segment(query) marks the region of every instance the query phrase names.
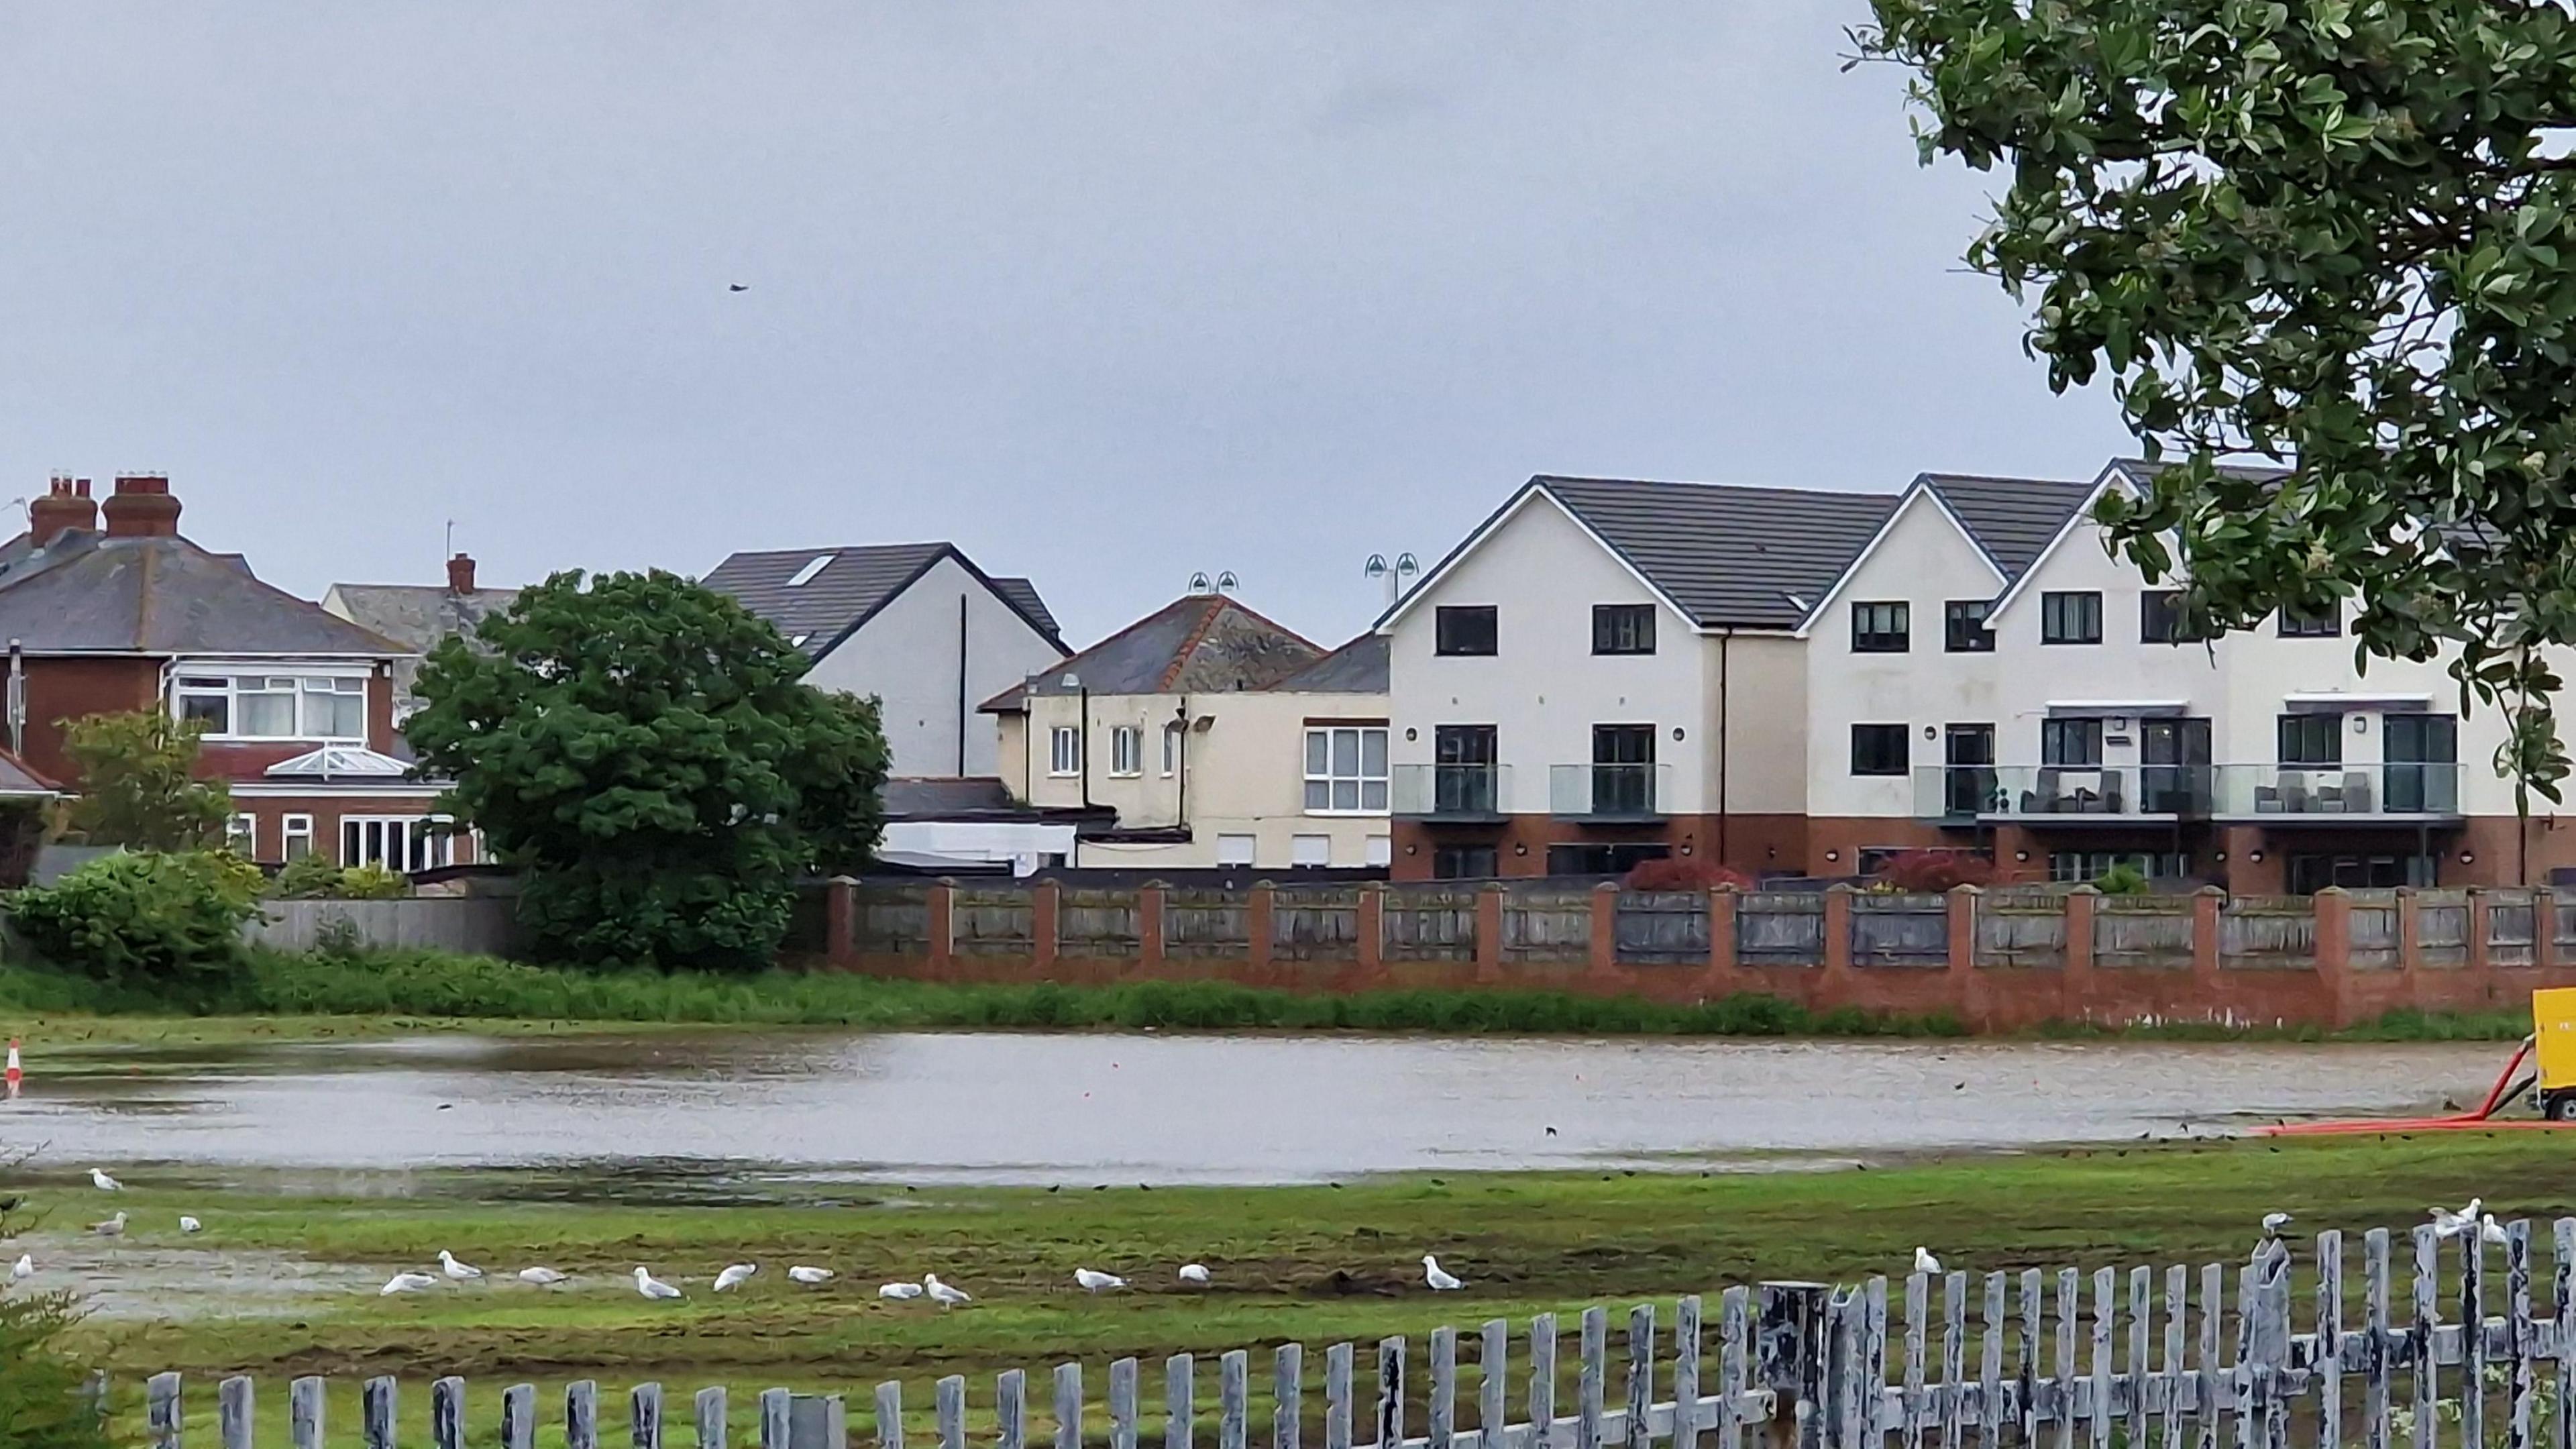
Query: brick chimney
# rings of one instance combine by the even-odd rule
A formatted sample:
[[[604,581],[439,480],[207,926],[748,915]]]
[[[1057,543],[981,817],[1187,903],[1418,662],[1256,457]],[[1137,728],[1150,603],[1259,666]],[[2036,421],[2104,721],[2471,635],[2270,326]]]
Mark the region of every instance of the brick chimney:
[[[75,528],[93,530],[98,526],[96,503],[91,499],[91,480],[57,476],[50,480],[47,493],[32,500],[29,505],[28,525],[31,541],[41,547],[66,530]]]
[[[112,494],[101,506],[108,537],[176,537],[181,505],[171,493],[167,475],[147,474],[116,476]]]
[[[447,562],[448,587],[451,592],[458,594],[469,594],[475,590],[475,562],[471,556],[461,552],[452,556]]]

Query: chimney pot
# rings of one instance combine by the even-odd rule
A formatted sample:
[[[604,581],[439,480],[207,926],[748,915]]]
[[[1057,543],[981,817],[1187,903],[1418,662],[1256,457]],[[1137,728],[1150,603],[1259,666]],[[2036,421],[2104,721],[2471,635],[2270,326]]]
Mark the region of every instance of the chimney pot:
[[[447,562],[448,585],[451,592],[459,594],[468,594],[475,590],[475,560],[467,554],[460,552],[453,555]]]
[[[89,499],[86,479],[78,483],[76,493],[74,480],[64,476],[50,478],[47,494],[31,501],[28,508],[28,529],[31,542],[41,548],[68,529],[94,529],[98,526],[97,505]]]
[[[112,494],[101,507],[109,537],[176,537],[181,504],[170,492],[166,474],[136,474],[115,477]]]

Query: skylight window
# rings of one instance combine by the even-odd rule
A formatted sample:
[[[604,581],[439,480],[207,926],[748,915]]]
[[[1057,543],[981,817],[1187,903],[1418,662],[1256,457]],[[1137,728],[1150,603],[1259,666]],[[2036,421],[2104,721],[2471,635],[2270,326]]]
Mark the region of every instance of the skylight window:
[[[794,588],[803,586],[817,576],[838,555],[826,553],[812,558],[787,580],[786,587]]]
[[[790,640],[791,647],[802,647],[810,636],[806,633],[800,633],[793,636]]]

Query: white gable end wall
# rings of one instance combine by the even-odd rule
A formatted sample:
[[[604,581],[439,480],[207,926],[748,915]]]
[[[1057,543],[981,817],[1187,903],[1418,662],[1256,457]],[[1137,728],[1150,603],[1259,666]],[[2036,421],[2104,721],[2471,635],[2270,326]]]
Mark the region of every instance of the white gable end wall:
[[[978,704],[1063,659],[1062,652],[954,558],[942,558],[852,635],[815,662],[806,678],[818,687],[879,698],[894,776],[992,776],[1000,770],[994,719],[974,712]],[[960,690],[962,600],[964,685]],[[961,725],[965,747],[961,770],[959,747]]]

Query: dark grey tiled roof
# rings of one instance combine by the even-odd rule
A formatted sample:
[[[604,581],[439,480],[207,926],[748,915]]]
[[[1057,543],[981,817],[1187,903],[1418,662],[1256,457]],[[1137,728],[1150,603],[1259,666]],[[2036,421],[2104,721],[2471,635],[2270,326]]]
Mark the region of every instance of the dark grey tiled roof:
[[[161,655],[245,653],[401,657],[405,647],[258,580],[240,556],[212,554],[180,536],[111,537],[85,530],[68,530],[41,549],[12,547],[0,560],[0,638],[17,638],[31,652],[116,651]]]
[[[1383,635],[1373,633],[1361,635],[1310,666],[1268,687],[1274,692],[1383,694],[1390,690],[1389,639]]]
[[[2010,582],[2028,568],[2092,491],[2093,483],[1948,474],[1924,474],[1921,481],[1936,493]]]
[[[419,652],[425,652],[449,636],[462,635],[470,638],[483,618],[506,609],[517,597],[516,589],[478,589],[461,594],[445,587],[425,585],[369,585],[335,584],[332,590],[349,620]]]
[[[1666,482],[1565,478],[1541,475],[1531,481],[1555,497],[1701,626],[1796,628],[1890,515],[1898,495]]]
[[[1221,692],[1264,689],[1318,661],[1324,654],[1317,646],[1225,595],[1192,595],[1173,602],[1044,672],[1025,686],[1016,686],[984,704],[985,711],[1016,710],[1026,694],[1059,695],[1076,693],[1061,682],[1070,673],[1079,679],[1078,689],[1096,695]]]
[[[701,581],[708,587],[727,594],[773,624],[812,655],[820,655],[848,635],[944,557],[953,557],[1053,643],[1059,632],[1032,585],[1019,579],[1015,590],[986,575],[949,542],[934,543],[808,548],[733,553]],[[831,560],[805,582],[791,587],[789,581],[820,557]]]

